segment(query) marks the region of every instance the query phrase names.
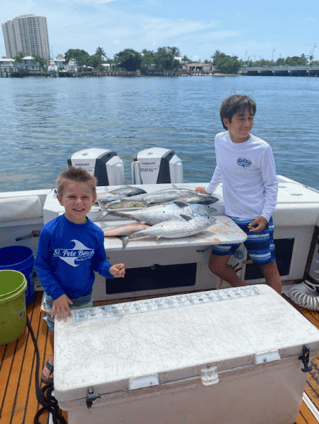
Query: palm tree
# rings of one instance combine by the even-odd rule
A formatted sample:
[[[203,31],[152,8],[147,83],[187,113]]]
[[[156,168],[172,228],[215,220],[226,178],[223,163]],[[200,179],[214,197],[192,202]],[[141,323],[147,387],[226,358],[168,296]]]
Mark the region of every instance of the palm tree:
[[[107,55],[103,48],[99,47],[96,50],[95,55],[99,56],[102,60],[103,57],[103,59],[107,59]]]
[[[215,60],[219,59],[222,54],[223,56],[223,53],[221,51],[217,50],[215,51],[213,56],[210,57],[214,60]]]
[[[23,52],[19,52],[14,58],[15,62],[15,67],[17,68],[16,64],[17,66],[17,64],[21,64],[23,61],[24,56],[25,58],[25,54]]]

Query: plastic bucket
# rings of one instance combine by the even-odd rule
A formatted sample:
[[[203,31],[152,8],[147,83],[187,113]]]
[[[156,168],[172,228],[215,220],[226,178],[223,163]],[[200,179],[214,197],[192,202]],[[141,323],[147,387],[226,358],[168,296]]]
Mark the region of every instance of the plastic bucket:
[[[26,302],[26,306],[34,300],[34,286],[33,269],[34,261],[33,252],[30,248],[23,246],[7,246],[9,247],[0,248],[0,270],[15,270],[19,271],[24,274],[27,281],[27,289],[25,294]]]
[[[10,270],[2,270],[0,273],[0,317],[0,344],[6,344],[17,339],[25,330],[26,322],[26,316],[25,293],[27,282],[24,274],[18,271]]]

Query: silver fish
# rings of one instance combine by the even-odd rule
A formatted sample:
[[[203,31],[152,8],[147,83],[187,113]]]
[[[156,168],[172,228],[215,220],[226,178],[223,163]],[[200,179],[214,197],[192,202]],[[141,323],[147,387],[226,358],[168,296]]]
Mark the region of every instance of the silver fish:
[[[124,250],[129,240],[135,238],[146,237],[171,239],[188,237],[202,232],[209,227],[217,220],[213,217],[203,216],[197,216],[192,218],[182,215],[183,221],[173,220],[160,223],[143,230],[136,232],[130,236],[126,236],[121,238],[123,245]]]
[[[209,194],[205,194],[197,193],[196,191],[196,193],[192,195],[191,193],[185,196],[176,199],[176,201],[188,203],[194,203],[208,205],[212,204],[218,201],[220,199]]]
[[[143,194],[147,193],[146,192],[144,189],[127,185],[126,186],[122,186],[116,189],[110,190],[109,193],[112,193],[116,195],[125,196],[130,197],[128,196],[133,196]]]
[[[150,225],[155,225],[161,222],[173,220],[178,220],[183,221],[182,215],[188,216],[192,218],[196,216],[211,216],[216,210],[206,205],[200,204],[189,204],[178,202],[174,202],[172,203],[157,205],[138,210],[124,211],[109,211],[108,213],[113,216],[118,216],[124,218],[130,219]]]
[[[166,203],[171,202],[181,197],[192,196],[199,194],[193,190],[185,188],[173,188],[160,190],[135,196],[134,197],[134,201],[141,202],[146,206],[154,204]],[[115,208],[113,207],[119,208],[123,208],[127,201],[124,197],[123,199],[117,200],[108,204],[108,207]]]
[[[98,197],[96,202],[95,203],[95,204],[100,206],[101,208],[101,205],[108,204],[109,202],[122,199],[124,197],[129,197],[144,194],[147,192],[145,190],[137,187],[130,186],[126,185],[128,186],[122,186],[116,189],[111,190],[104,194]]]

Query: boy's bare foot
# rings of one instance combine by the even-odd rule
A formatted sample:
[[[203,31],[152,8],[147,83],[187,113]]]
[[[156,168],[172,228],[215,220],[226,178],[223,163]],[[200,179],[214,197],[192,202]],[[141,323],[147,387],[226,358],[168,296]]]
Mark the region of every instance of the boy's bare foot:
[[[54,358],[52,354],[46,363],[43,369],[41,379],[44,383],[48,384],[53,382],[54,360]]]

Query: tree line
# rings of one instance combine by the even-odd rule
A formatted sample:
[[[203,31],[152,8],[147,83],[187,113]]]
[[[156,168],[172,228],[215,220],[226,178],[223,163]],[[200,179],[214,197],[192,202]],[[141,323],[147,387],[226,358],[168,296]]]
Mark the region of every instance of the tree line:
[[[102,72],[105,68],[101,65],[107,61],[116,69],[121,68],[129,72],[133,72],[140,71],[142,74],[149,75],[157,71],[164,72],[169,75],[178,72],[180,65],[180,61],[175,58],[182,56],[178,47],[160,47],[155,51],[145,49],[140,52],[133,49],[125,49],[115,54],[113,59],[108,58],[106,53],[102,47],[98,47],[93,55],[91,55],[83,49],[69,49],[65,54],[66,64],[71,59],[75,59],[78,67],[90,67]],[[243,60],[234,55],[230,56],[218,50],[216,50],[209,60],[205,60],[206,63],[212,63],[216,71],[225,74],[235,74],[242,66],[256,66],[260,67],[267,66],[294,66],[312,64],[319,65],[319,61],[314,61],[312,56],[303,55],[284,58],[279,58],[275,61],[261,59],[252,61],[251,59]],[[40,69],[44,70],[46,64],[46,60],[37,55],[33,55],[39,65]],[[17,63],[21,63],[24,53],[20,53],[14,58]],[[185,62],[192,62],[185,54],[181,60]]]
[[[153,66],[159,69],[169,71],[174,71],[178,70],[180,62],[175,58],[180,56],[180,52],[178,48],[174,47],[159,47],[156,52],[145,49],[140,52],[130,49],[126,49],[114,55],[114,59],[107,59],[107,55],[103,49],[99,47],[96,51],[94,55],[90,56],[86,51],[78,49],[69,49],[65,54],[66,61],[73,58],[79,66],[90,66],[98,70],[103,70],[102,63],[106,60],[117,68],[122,68],[128,71],[135,72],[139,70],[142,72]]]

